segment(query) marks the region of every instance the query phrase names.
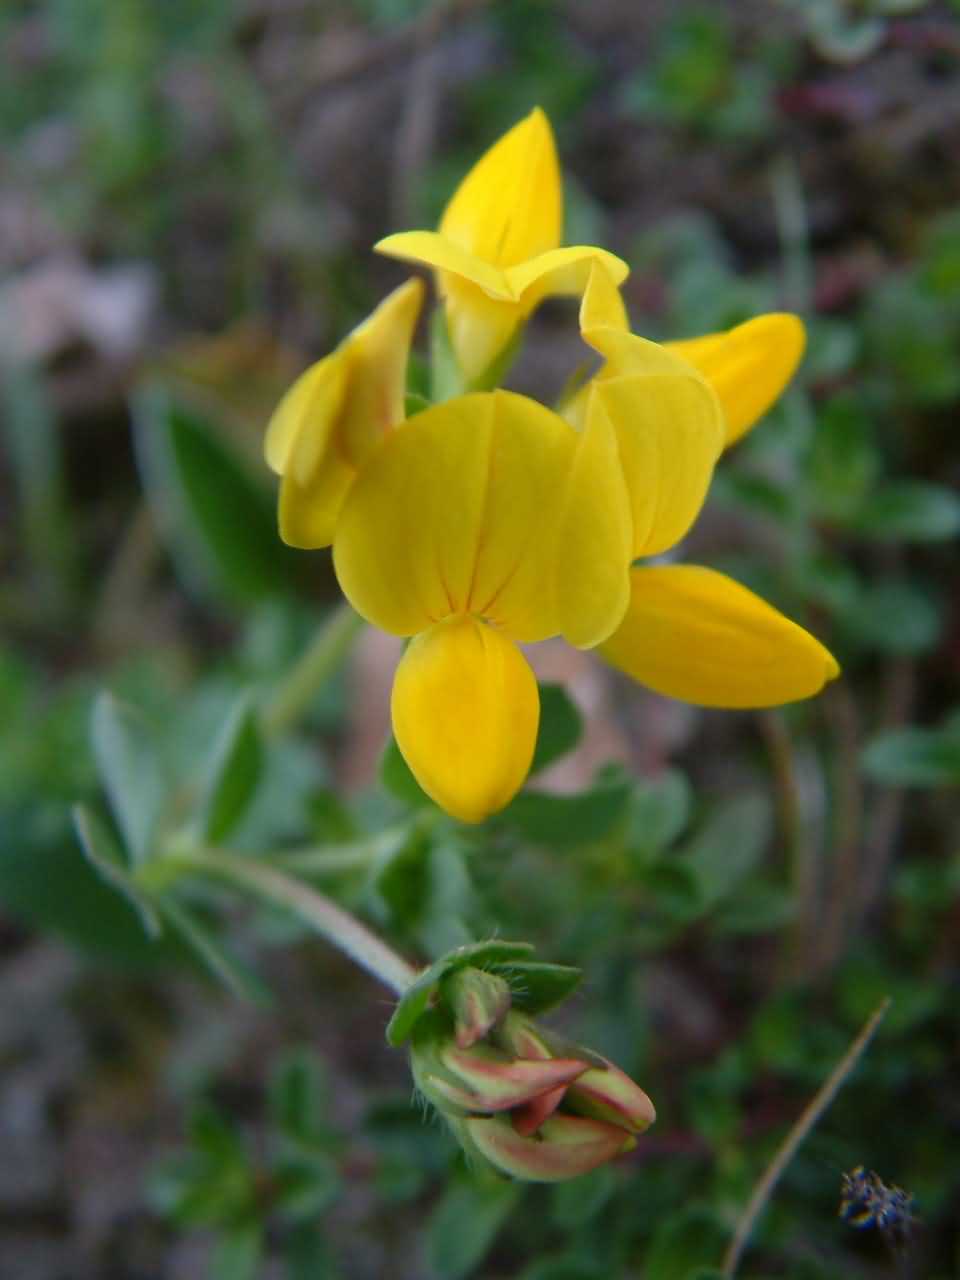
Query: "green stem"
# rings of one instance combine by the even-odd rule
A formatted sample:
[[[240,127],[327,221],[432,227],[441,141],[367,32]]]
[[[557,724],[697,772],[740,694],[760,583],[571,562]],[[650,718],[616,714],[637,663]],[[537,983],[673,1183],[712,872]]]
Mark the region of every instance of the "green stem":
[[[322,894],[280,871],[244,856],[223,854],[213,849],[178,853],[171,860],[182,871],[191,870],[223,880],[238,887],[253,891],[256,896],[290,911],[366,970],[399,994],[404,994],[419,972],[358,920]]]
[[[264,706],[261,713],[261,727],[266,736],[275,736],[287,729],[303,712],[317,691],[343,661],[355,636],[363,624],[363,620],[345,602],[337,607],[306,650]]]

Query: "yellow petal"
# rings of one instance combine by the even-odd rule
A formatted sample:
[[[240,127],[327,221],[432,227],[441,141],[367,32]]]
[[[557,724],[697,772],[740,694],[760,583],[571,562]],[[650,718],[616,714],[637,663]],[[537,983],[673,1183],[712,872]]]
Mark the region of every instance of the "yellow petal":
[[[396,634],[411,635],[450,615],[467,612],[489,619],[518,641],[539,640],[558,631],[554,590],[557,528],[562,510],[561,501],[576,445],[576,434],[555,414],[525,397],[502,391],[463,396],[432,407],[392,433],[364,468],[349,495],[337,527],[333,559],[342,588],[356,610],[373,623]]]
[[[692,364],[707,378],[718,394],[727,418],[726,443],[731,444],[747,432],[776,400],[794,373],[805,348],[805,334],[802,321],[797,316],[787,313],[772,313],[756,317],[726,332],[668,344],[670,350]]]
[[[582,245],[555,249],[524,261],[507,269],[505,273],[512,295],[522,302],[525,314],[529,313],[540,299],[549,295],[581,295],[587,287],[593,267],[599,263],[616,286],[630,273],[627,264],[611,253],[598,247]]]
[[[450,342],[466,382],[471,383],[482,377],[511,341],[522,318],[519,303],[495,300],[469,281],[449,273],[441,273],[440,290],[445,299],[445,310]]]
[[[628,316],[616,280],[603,262],[598,261],[591,264],[590,273],[582,301],[579,318],[580,329],[584,333],[601,328],[629,332]]]
[[[280,535],[288,544],[304,548],[324,547],[331,542],[339,512],[358,471],[387,430],[403,419],[407,358],[423,295],[422,281],[412,279],[392,292],[366,321],[349,334],[336,351],[307,370],[285,396],[269,423],[264,447],[268,464],[282,475],[279,509]]]
[[[537,108],[500,138],[471,169],[451,199],[441,219],[440,232],[464,250],[487,262],[505,268],[560,245],[562,222],[561,176],[551,127],[543,111]]]
[[[401,260],[421,263],[445,273],[451,273],[472,283],[492,298],[512,300],[513,294],[505,273],[496,265],[475,255],[442,234],[430,231],[412,231],[390,235],[373,246],[376,252]]]
[[[702,379],[671,373],[653,373],[594,380],[587,406],[587,423],[595,412],[604,412],[613,424],[631,506],[633,533],[633,557],[658,553],[674,545],[687,532],[702,507],[722,441],[722,423],[715,397]]]
[[[322,425],[314,433],[311,447],[322,453],[325,441],[342,403],[345,384],[345,366],[340,351],[335,351],[314,364],[301,374],[285,394],[268,423],[264,443],[264,455],[268,465],[275,473],[282,475],[286,469],[296,438],[308,420]]]
[[[632,555],[633,531],[630,504],[613,427],[602,407],[590,415],[585,430],[577,438],[577,448],[570,471],[559,535],[557,562],[557,604],[560,633],[576,647],[592,647],[608,637],[621,621],[629,600],[629,566]]]
[[[392,696],[393,729],[398,746],[421,787],[446,811],[464,822],[478,822],[506,805],[522,785],[531,765],[539,721],[539,700],[536,682],[528,663],[512,641],[477,619],[461,617],[437,624],[411,641],[397,669]]]
[[[686,565],[641,567],[633,569],[631,602],[622,625],[601,648],[602,656],[635,679],[662,694],[703,706],[738,708],[774,706],[812,696],[840,672],[832,655],[811,635],[746,588],[722,574],[706,568]]]

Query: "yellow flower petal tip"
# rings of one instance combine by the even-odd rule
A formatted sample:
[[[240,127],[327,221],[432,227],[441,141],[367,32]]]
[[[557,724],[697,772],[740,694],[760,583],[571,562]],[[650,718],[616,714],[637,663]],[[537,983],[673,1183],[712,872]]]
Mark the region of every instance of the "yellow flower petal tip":
[[[697,565],[636,567],[632,572],[632,598],[622,625],[599,650],[608,661],[654,691],[697,705],[729,709],[772,707],[813,696],[840,673],[836,660],[818,640],[745,587],[720,573]]]
[[[626,264],[612,254],[592,246],[560,247],[562,228],[562,182],[553,134],[543,110],[536,108],[492,145],[465,177],[445,209],[437,231],[411,231],[388,236],[374,246],[378,252],[407,261],[419,262],[436,270],[438,289],[444,301],[449,337],[467,385],[479,385],[539,302],[550,294],[583,294],[592,262],[601,260],[617,284],[629,273]]]
[[[500,267],[509,267],[559,246],[562,232],[562,192],[560,168],[552,130],[544,112],[538,106],[494,143],[466,175],[446,207],[438,229],[443,236],[479,259]]]
[[[521,787],[530,768],[538,730],[540,700],[534,675],[519,649],[502,634],[471,617],[460,616],[438,624],[413,639],[397,668],[392,697],[393,728],[398,746],[421,787],[441,808],[465,823],[477,823],[505,806]]]
[[[710,382],[720,399],[726,418],[726,446],[730,445],[742,437],[776,401],[794,374],[805,350],[806,336],[802,320],[792,313],[769,313],[756,317],[725,332],[668,344],[668,349],[689,362]]]
[[[284,541],[298,548],[317,548],[330,544],[343,503],[358,473],[385,433],[403,419],[407,359],[425,291],[422,281],[413,278],[392,292],[363,323],[353,330],[335,351],[306,370],[287,392],[269,422],[263,447],[267,464],[282,477],[279,507],[280,532]]]

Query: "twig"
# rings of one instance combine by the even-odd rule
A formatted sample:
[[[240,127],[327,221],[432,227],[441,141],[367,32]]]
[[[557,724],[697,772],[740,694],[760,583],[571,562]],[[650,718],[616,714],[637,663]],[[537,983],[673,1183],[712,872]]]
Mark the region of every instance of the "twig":
[[[858,1063],[892,1002],[887,996],[872,1014],[839,1063],[795,1123],[757,1184],[736,1228],[733,1238],[723,1260],[722,1275],[729,1280],[734,1276],[755,1224],[772,1195],[777,1183],[802,1143],[832,1103],[838,1092]]]

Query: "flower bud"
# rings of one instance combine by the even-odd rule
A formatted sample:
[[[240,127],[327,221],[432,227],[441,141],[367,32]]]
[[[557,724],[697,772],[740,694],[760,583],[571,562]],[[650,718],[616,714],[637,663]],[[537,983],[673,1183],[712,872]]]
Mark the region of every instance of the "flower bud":
[[[487,971],[468,966],[454,971],[443,983],[443,994],[450,1004],[454,1017],[456,1043],[462,1049],[467,1049],[485,1037],[507,1014],[510,1008],[511,996],[509,984],[501,977]]]
[[[446,1119],[468,1157],[505,1175],[528,1180],[551,1182],[578,1176],[635,1147],[636,1139],[655,1119],[654,1107],[644,1091],[606,1059],[538,1025],[528,1012],[555,1005],[558,984],[563,994],[570,989],[569,970],[532,962],[521,944],[501,944],[491,956],[492,944],[473,944],[468,960],[463,948],[439,959],[402,1000],[392,1022],[394,1043],[410,1037],[413,1074],[418,1089]]]
[[[592,1067],[579,1076],[565,1094],[565,1105],[578,1114],[618,1126],[632,1133],[641,1134],[655,1121],[656,1113],[650,1098],[627,1075],[613,1064],[604,1060],[605,1066]]]
[[[636,1145],[633,1138],[621,1129],[596,1120],[556,1113],[543,1123],[536,1137],[520,1135],[506,1118],[469,1118],[460,1123],[473,1149],[501,1171],[519,1179],[542,1182],[562,1181],[588,1172]]]

